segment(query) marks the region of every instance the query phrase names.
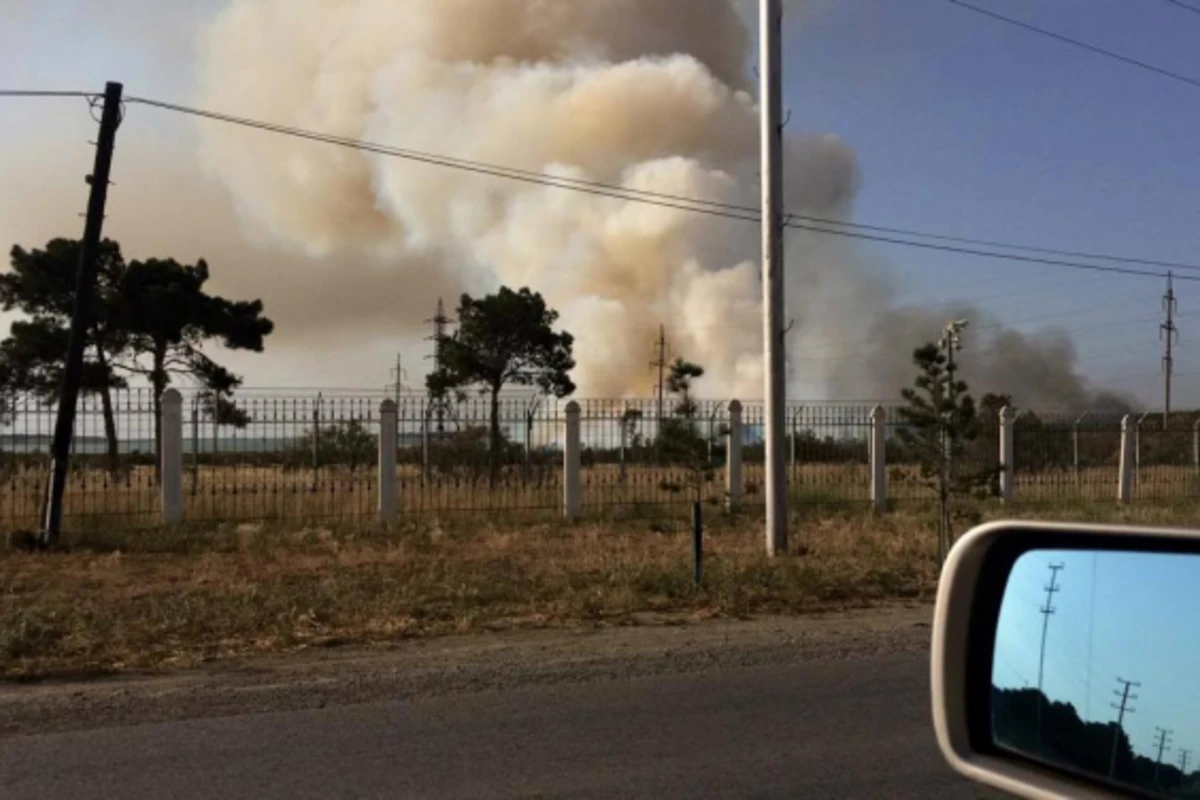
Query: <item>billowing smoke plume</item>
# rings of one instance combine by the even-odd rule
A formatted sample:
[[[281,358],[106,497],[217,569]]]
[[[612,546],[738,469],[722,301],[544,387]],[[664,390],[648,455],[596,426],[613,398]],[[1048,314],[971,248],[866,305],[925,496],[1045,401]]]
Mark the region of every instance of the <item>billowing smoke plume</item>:
[[[753,41],[737,3],[723,0],[232,0],[204,34],[200,103],[206,107],[388,145],[649,191],[741,205],[757,204],[758,114],[748,71]],[[505,284],[540,290],[577,338],[577,382],[586,394],[616,396],[648,390],[652,378],[646,366],[660,323],[665,325],[675,351],[707,366],[706,395],[761,396],[760,234],[755,224],[497,178],[207,123],[204,127],[204,163],[228,188],[247,225],[338,269],[334,253],[367,253],[390,273],[397,293],[433,280],[484,292]],[[793,394],[890,397],[911,378],[910,351],[937,334],[946,317],[894,309],[890,287],[845,242],[798,232],[790,238],[789,285]],[[979,340],[974,377],[984,386],[1016,391],[1027,403],[1074,405],[1089,402],[1070,343],[1052,334],[1030,337],[1006,332]],[[788,141],[787,204],[792,212],[833,218],[848,213],[859,181],[855,153],[836,138],[795,136]]]

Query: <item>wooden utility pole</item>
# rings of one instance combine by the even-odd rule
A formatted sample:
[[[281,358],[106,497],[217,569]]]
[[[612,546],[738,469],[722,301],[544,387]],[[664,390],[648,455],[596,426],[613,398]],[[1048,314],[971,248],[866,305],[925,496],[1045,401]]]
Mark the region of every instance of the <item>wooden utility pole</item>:
[[[67,355],[58,401],[57,416],[51,452],[51,473],[44,509],[41,544],[49,549],[58,543],[61,533],[63,498],[68,475],[70,452],[88,332],[92,323],[91,315],[98,268],[98,258],[117,129],[122,119],[122,83],[109,82],[104,93],[93,172],[85,179],[91,188],[76,280],[74,303],[69,334]]]
[[[1174,322],[1175,315],[1177,311],[1177,302],[1173,289],[1173,274],[1168,271],[1167,282],[1167,291],[1163,298],[1163,309],[1166,315],[1166,320],[1161,326],[1160,336],[1164,343],[1163,369],[1164,373],[1164,402],[1163,431],[1168,429],[1172,395],[1172,382],[1174,361],[1173,354],[1173,345],[1178,339],[1178,329]]]
[[[1044,667],[1049,618],[1057,611],[1053,605],[1053,595],[1062,590],[1056,583],[1058,572],[1066,567],[1062,564],[1050,564],[1049,568],[1051,572],[1050,582],[1045,588],[1047,595],[1045,605],[1040,608],[1040,612],[1043,616],[1043,628],[1041,640],[1037,688],[1039,693],[1037,709],[1037,721],[1039,733],[1042,729],[1042,722],[1044,699]]]
[[[1132,713],[1136,710],[1128,707],[1128,703],[1138,697],[1131,694],[1131,688],[1140,687],[1140,683],[1126,680],[1118,677],[1117,681],[1123,685],[1123,689],[1113,691],[1117,696],[1121,698],[1119,703],[1111,706],[1119,712],[1117,720],[1113,724],[1113,741],[1110,759],[1109,772],[1109,779],[1114,778],[1120,737],[1123,730],[1123,721],[1126,713]]]
[[[1156,743],[1157,751],[1153,781],[1157,787],[1159,780],[1159,771],[1164,753],[1170,749],[1166,746],[1172,733],[1170,730],[1156,727],[1158,739]]]
[[[760,9],[760,90],[762,141],[761,149],[764,322],[764,351],[766,547],[769,557],[786,552],[788,535],[787,466],[785,457],[786,417],[786,368],[784,311],[785,305],[784,266],[782,72],[782,0],[761,0]]]

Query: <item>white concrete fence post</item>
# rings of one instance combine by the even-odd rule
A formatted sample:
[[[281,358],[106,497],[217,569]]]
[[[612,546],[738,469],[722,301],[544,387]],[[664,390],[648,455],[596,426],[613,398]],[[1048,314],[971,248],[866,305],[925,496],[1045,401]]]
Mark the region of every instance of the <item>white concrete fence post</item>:
[[[726,494],[727,507],[730,511],[734,510],[740,505],[744,492],[743,461],[742,404],[737,400],[733,400],[729,405],[728,441],[727,445]]]
[[[564,491],[564,514],[567,520],[574,521],[580,517],[582,510],[582,499],[581,460],[582,451],[581,436],[581,408],[578,402],[572,401],[565,407],[565,436],[563,477]]]
[[[1074,423],[1072,431],[1072,446],[1073,456],[1072,460],[1074,480],[1076,491],[1082,491],[1082,485],[1080,445],[1080,427],[1088,416],[1090,412],[1084,412]]]
[[[1136,428],[1136,423],[1131,415],[1126,415],[1121,421],[1121,438],[1119,464],[1118,493],[1118,502],[1129,504],[1133,498],[1133,487],[1135,472],[1136,452],[1135,448]]]
[[[1196,475],[1200,478],[1200,418],[1193,424],[1193,464]]]
[[[1016,421],[1012,409],[1007,406],[1000,410],[999,425],[999,439],[1000,497],[1005,502],[1012,502],[1015,498],[1014,430]]]
[[[394,400],[388,398],[380,404],[380,432],[378,450],[378,516],[379,522],[386,525],[395,521],[398,514],[397,459],[398,425],[398,407]]]
[[[869,452],[871,475],[871,494],[874,510],[879,513],[884,513],[887,509],[886,433],[887,413],[883,406],[876,406],[871,415],[871,423],[869,441]]]
[[[162,427],[162,436],[160,456],[161,480],[161,504],[162,522],[166,525],[173,526],[183,522],[183,400],[181,395],[176,389],[168,389],[163,393],[161,401]]]

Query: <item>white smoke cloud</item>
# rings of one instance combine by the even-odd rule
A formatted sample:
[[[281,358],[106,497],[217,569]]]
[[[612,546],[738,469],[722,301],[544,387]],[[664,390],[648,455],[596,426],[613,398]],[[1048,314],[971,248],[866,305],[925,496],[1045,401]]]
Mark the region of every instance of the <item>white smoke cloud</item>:
[[[388,145],[653,192],[740,205],[758,204],[758,114],[747,67],[752,57],[747,3],[720,0],[231,0],[203,33],[199,104],[216,110]],[[231,127],[204,124],[201,155],[208,170],[228,189],[246,225],[337,269],[334,254],[357,252],[388,266],[398,291],[431,279],[483,292],[505,283],[541,291],[577,339],[577,383],[584,394],[618,396],[647,391],[653,378],[646,367],[660,323],[665,326],[676,352],[709,368],[700,390],[715,396],[761,397],[760,233],[756,224],[512,181]],[[847,243],[798,233],[790,237],[788,277],[793,353],[835,354],[873,325],[878,336],[865,358],[794,358],[791,391],[814,398],[828,394],[892,396],[908,379],[910,350],[936,335],[943,321],[929,313],[893,311],[892,289]],[[830,218],[847,214],[860,181],[854,152],[834,136],[791,137],[787,144],[787,201],[790,211]],[[1072,352],[1053,340],[988,338],[998,373],[980,379],[1013,381],[1057,363],[1066,385],[1044,393],[1048,400],[1087,397]],[[354,302],[344,298],[324,311],[354,316]]]
[[[747,31],[727,0],[697,0],[683,16],[675,0],[584,0],[570,3],[506,0],[422,1],[236,0],[221,13],[206,34],[202,105],[353,138],[644,190],[738,204],[754,204],[757,165],[757,112],[746,83]],[[455,274],[466,286],[528,285],[545,294],[576,338],[581,392],[619,395],[648,388],[647,357],[658,324],[665,324],[677,351],[710,366],[709,386],[748,397],[760,393],[760,308],[757,275],[758,231],[755,225],[525,183],[511,182],[371,154],[206,126],[205,162],[230,190],[247,219],[287,244],[299,244],[316,257],[351,246],[401,262],[418,258]],[[794,182],[807,209],[832,214],[852,195],[854,157],[834,141],[814,140],[815,155]],[[400,266],[397,282],[418,278]],[[830,171],[827,151],[837,151],[836,168]]]

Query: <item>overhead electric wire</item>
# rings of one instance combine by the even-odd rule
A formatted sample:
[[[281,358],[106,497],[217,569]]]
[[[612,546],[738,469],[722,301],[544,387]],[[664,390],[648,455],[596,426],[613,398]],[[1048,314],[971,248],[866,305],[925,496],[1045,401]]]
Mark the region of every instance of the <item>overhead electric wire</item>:
[[[761,222],[757,210],[749,207],[673,195],[487,164],[330,135],[141,97],[130,97],[128,102],[313,141],[347,147],[408,160],[541,185],[744,221]],[[1130,275],[1162,277],[1159,273],[983,251],[961,247],[953,247],[838,230],[801,223],[794,220],[966,244],[1013,249],[1072,257],[1195,271],[1200,272],[1200,265],[1095,253],[1037,247],[862,224],[790,213],[787,224],[790,228],[828,235],[856,238],[888,244],[974,256]],[[61,93],[67,95],[90,97],[88,93]]]
[[[1196,14],[1200,14],[1200,7],[1190,5],[1179,0],[1164,0],[1168,3],[1177,7],[1191,12]]]
[[[993,258],[1022,263],[1037,264],[1102,272],[1146,277],[1167,278],[1166,273],[1111,266],[1107,266],[1005,253],[990,252],[969,248],[912,241],[848,231],[840,231],[796,223],[789,223],[786,227],[829,235],[942,252],[988,258]],[[1175,279],[1187,281],[1200,281],[1200,276],[1181,276],[1177,275]]]
[[[961,0],[947,0],[951,4],[987,17],[1096,54],[1196,87],[1200,89],[1200,79],[1193,78],[1095,45],[1054,32]]]
[[[41,98],[64,97],[78,97],[89,98],[102,96],[103,92],[59,91],[35,90],[4,90],[0,89],[0,97],[18,97]]]
[[[139,97],[130,97],[128,102],[312,141],[485,175],[656,206],[749,222],[761,222],[761,217],[755,209],[614,186],[489,165],[341,137]],[[971,248],[928,243],[845,230],[839,230],[794,221],[799,215],[789,215],[786,227],[825,235],[863,240],[892,245],[978,257],[1134,276],[1162,278],[1167,274],[1152,271],[985,251]],[[1200,265],[1176,264],[1173,268],[1200,271]],[[1178,276],[1180,280],[1200,281],[1200,277]],[[827,224],[854,225],[830,220]],[[1131,260],[1113,256],[1106,259]],[[1139,258],[1135,263],[1151,263]],[[1011,246],[1015,249],[1031,249],[1018,246]],[[1165,266],[1169,262],[1154,262]]]
[[[489,175],[562,188],[573,188],[604,196],[641,202],[641,198],[661,200],[664,207],[710,213],[721,211],[717,216],[761,222],[759,208],[687,197],[526,170],[385,145],[337,136],[144,98],[136,97],[127,101],[162,109],[311,140]],[[1162,267],[1200,272],[1200,265],[1169,261],[1042,247],[963,237],[839,220],[802,214],[788,213],[789,227],[821,232],[814,228],[806,228],[794,221],[936,240],[968,245],[1019,250],[1050,255]]]

